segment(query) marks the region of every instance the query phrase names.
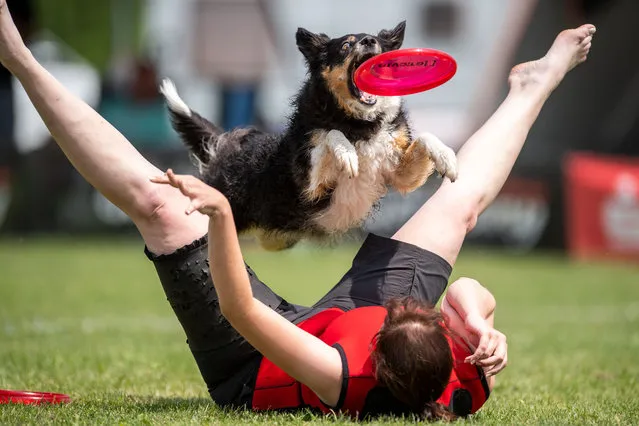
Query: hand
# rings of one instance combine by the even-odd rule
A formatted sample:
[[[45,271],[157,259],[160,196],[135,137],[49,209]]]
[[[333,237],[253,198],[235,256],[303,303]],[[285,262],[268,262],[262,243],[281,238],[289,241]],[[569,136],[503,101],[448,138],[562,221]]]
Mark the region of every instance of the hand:
[[[465,323],[466,329],[473,335],[477,337],[478,344],[474,353],[466,358],[464,362],[475,364],[484,368],[486,376],[490,376],[495,375],[505,368],[507,364],[507,340],[505,335],[492,327],[485,319],[480,316],[467,316]]]
[[[228,201],[224,195],[217,190],[198,179],[189,175],[176,175],[170,168],[164,175],[151,178],[152,182],[160,184],[167,184],[179,189],[183,195],[187,196],[191,201],[185,213],[189,215],[196,210],[203,214],[210,216],[214,216],[220,213],[230,211],[230,206]]]

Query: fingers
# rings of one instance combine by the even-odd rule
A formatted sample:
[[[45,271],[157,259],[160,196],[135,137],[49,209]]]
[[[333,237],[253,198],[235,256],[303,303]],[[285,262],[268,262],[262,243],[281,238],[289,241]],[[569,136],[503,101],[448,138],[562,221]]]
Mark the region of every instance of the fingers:
[[[501,362],[506,354],[507,347],[505,335],[494,329],[489,332],[482,334],[477,348],[474,353],[466,358],[464,362],[485,366],[490,366]]]
[[[499,336],[495,335],[491,335],[491,337],[487,346],[484,351],[483,356],[482,358],[478,360],[478,362],[491,356],[494,355],[496,349],[499,343]]]
[[[172,169],[168,169],[163,175],[154,176],[150,178],[150,181],[155,183],[162,184],[168,184],[172,186],[177,187],[176,183],[175,185],[176,177],[174,173],[173,173]]]
[[[203,203],[198,199],[192,199],[190,203],[185,212],[188,215],[192,214],[194,211],[198,211],[203,207]]]
[[[491,367],[502,363],[507,355],[507,346],[505,342],[499,345],[492,355],[484,359],[477,361],[477,365],[484,367]]]
[[[188,180],[197,179],[191,176],[179,175],[175,174],[172,169],[168,169],[164,175],[157,176],[150,178],[151,182],[162,184],[167,184],[179,189],[184,195],[188,196],[191,194],[190,185],[188,184]]]
[[[155,177],[150,180],[153,182],[163,184],[168,184],[180,190],[182,194],[190,198],[191,201],[185,212],[188,216],[202,207],[202,201],[198,199],[197,194],[192,190],[192,186],[187,181],[191,179],[196,179],[190,176],[176,175],[172,169],[168,169],[164,175]]]
[[[181,190],[181,191],[184,195],[188,195],[187,192],[187,187],[185,183],[186,177],[184,176],[179,176],[175,174],[172,170],[173,169],[168,169],[166,173],[167,178],[169,182],[172,186],[177,188]]]
[[[150,181],[154,183],[163,184],[172,184],[166,175],[161,175],[159,176],[155,176],[150,178]]]
[[[483,367],[487,367],[495,365],[502,362],[506,355],[506,350],[500,347],[494,353],[487,357],[483,359],[477,360],[477,364]]]
[[[484,370],[487,377],[498,374],[501,371],[507,366],[507,343],[505,335],[496,331],[493,335],[496,346],[492,352],[487,352],[488,355],[475,361],[475,364],[481,366]]]
[[[190,199],[190,203],[184,212],[189,215],[196,211],[210,216],[216,213],[221,207],[225,207],[229,201],[218,191],[194,176],[186,175],[178,175],[174,173],[172,169],[168,169],[166,173],[162,175],[150,178],[151,182],[169,185],[179,189],[181,193]]]
[[[506,354],[501,362],[492,367],[485,370],[485,375],[488,377],[495,375],[502,371],[507,365],[508,363],[508,359],[507,354]]]
[[[466,358],[466,362],[473,363],[473,364],[480,360],[485,358],[491,355],[490,349],[494,350],[494,345],[491,341],[493,337],[492,333],[486,332],[481,335],[479,343],[476,350],[473,354]]]

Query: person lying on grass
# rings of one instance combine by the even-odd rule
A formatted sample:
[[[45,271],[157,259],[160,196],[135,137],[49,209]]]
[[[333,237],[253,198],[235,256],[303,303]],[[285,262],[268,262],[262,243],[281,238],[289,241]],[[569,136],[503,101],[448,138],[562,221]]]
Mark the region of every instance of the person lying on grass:
[[[591,24],[560,33],[544,58],[517,66],[510,72],[510,93],[492,117],[465,143],[458,154],[459,176],[454,184],[445,179],[440,188],[390,239],[369,234],[356,256],[350,269],[332,290],[310,308],[290,303],[276,294],[244,263],[228,202],[219,192],[191,176],[164,174],[140,155],[122,135],[87,105],[67,90],[36,61],[19,36],[4,0],[0,0],[0,62],[19,80],[61,149],[82,176],[132,219],[145,242],[145,254],[153,262],[169,302],[185,332],[190,349],[213,399],[220,405],[266,410],[308,407],[327,412],[334,411],[361,418],[383,414],[413,414],[426,419],[450,419],[476,412],[485,402],[494,384],[494,376],[507,365],[507,338],[493,327],[495,300],[487,290],[473,280],[463,278],[451,284],[438,312],[433,308],[443,293],[466,235],[503,186],[541,108],[568,71],[586,59],[595,30]]]

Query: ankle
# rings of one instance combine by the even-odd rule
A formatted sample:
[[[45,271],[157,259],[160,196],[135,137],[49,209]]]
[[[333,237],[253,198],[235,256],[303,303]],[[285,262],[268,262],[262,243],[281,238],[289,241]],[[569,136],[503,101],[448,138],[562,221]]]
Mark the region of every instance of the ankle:
[[[35,60],[31,52],[25,45],[17,49],[10,54],[8,58],[2,59],[1,64],[7,69],[15,76],[19,79],[23,74],[31,68]]]
[[[547,100],[557,86],[552,83],[554,79],[539,75],[534,75],[514,72],[510,74],[508,81],[509,85],[508,96],[523,100],[535,102]]]

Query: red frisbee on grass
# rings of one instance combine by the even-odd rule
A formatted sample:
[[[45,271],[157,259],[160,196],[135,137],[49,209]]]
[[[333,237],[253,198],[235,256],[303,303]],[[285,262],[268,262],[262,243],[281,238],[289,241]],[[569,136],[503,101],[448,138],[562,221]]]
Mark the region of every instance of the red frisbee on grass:
[[[457,70],[457,64],[453,57],[443,51],[421,48],[411,48],[392,51],[380,54],[366,61],[354,72],[354,83],[359,89],[367,93],[380,96],[404,96],[429,90],[444,84],[454,76]]]
[[[23,391],[0,390],[0,404],[23,404],[30,405],[53,404],[61,404],[70,402],[71,400],[69,396],[64,394],[39,392]]]

